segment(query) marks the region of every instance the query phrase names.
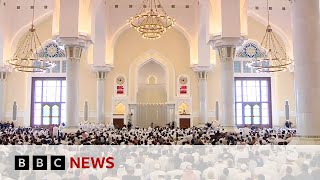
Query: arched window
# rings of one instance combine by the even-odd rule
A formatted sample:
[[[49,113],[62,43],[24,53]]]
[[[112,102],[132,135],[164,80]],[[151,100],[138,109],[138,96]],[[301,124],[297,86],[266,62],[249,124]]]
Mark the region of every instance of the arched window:
[[[236,123],[238,126],[251,125],[259,125],[271,127],[271,112],[272,108],[271,103],[271,82],[270,77],[235,77],[235,101],[236,119]]]
[[[46,126],[52,124],[60,124],[65,122],[66,118],[66,83],[65,78],[51,78],[46,77],[42,78],[33,78],[32,87],[32,94],[31,117],[31,126]]]
[[[38,57],[48,57],[55,65],[56,66],[49,70],[47,70],[47,73],[66,73],[66,54],[63,48],[64,47],[59,46],[54,40],[47,42],[43,47],[43,49],[41,49],[36,53],[40,56]]]
[[[118,103],[115,108],[114,113],[116,115],[124,115],[126,110],[125,106],[121,103]]]
[[[153,76],[149,76],[148,79],[148,84],[152,85],[157,84],[157,78]]]
[[[242,46],[237,49],[236,53],[236,57],[234,63],[234,73],[243,73],[247,74],[250,73],[256,73],[256,71],[250,67],[248,65],[254,57],[255,58],[267,57],[267,54],[265,50],[261,48],[259,44],[256,42],[251,40],[247,40]]]
[[[235,83],[235,117],[237,126],[252,125],[265,126],[269,127],[272,126],[272,121],[271,113],[272,109],[271,98],[271,78],[270,74],[263,74],[263,75],[256,73],[256,71],[247,65],[255,58],[267,57],[266,51],[256,42],[251,40],[247,40],[242,46],[237,49],[236,56],[234,63]]]
[[[178,106],[178,110],[179,114],[190,114],[190,110],[188,105],[185,103],[181,103],[179,107]]]
[[[66,54],[63,47],[59,46],[55,41],[50,41],[44,44],[42,49],[41,49],[36,53],[41,57],[47,57],[55,63],[55,67],[46,71],[46,73],[42,74],[31,74],[32,79],[31,94],[32,92],[31,107],[31,118],[30,122],[31,126],[47,126],[53,124],[60,124],[66,121],[66,116],[66,78],[64,77],[66,72]]]

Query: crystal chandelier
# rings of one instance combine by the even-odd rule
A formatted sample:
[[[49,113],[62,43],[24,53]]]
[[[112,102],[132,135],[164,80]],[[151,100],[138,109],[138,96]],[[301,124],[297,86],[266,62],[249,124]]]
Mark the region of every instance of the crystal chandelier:
[[[160,2],[160,0],[143,0],[142,6],[141,7],[136,15],[132,17],[128,20],[129,24],[134,28],[140,33],[141,33],[142,37],[146,39],[156,39],[160,38],[163,33],[168,29],[169,29],[174,26],[175,22],[174,18],[168,16],[164,10]]]
[[[254,58],[249,64],[249,66],[256,70],[258,72],[266,73],[279,72],[285,71],[287,70],[289,65],[292,64],[292,60],[288,57],[285,50],[277,38],[272,29],[270,23],[269,4],[269,0],[267,0],[268,20],[268,24],[266,30],[266,32],[261,43],[262,49],[263,47],[266,51],[266,56],[257,58]]]
[[[15,70],[22,72],[43,72],[50,68],[54,67],[54,63],[49,60],[47,56],[41,56],[41,58],[37,52],[39,50],[43,52],[44,52],[43,48],[40,41],[35,29],[34,22],[35,0],[33,0],[33,9],[32,22],[31,27],[26,35],[20,43],[12,57],[6,62],[11,65],[12,65]]]

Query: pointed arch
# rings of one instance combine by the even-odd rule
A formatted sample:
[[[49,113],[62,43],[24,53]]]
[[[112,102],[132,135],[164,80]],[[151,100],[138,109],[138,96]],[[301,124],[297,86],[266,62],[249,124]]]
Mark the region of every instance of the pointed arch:
[[[174,86],[175,80],[175,72],[174,67],[170,60],[165,57],[161,55],[157,52],[153,50],[151,50],[137,58],[130,64],[129,71],[129,75],[131,79],[129,83],[129,88],[130,92],[129,95],[130,99],[134,102],[136,102],[137,98],[138,86],[138,73],[139,69],[149,62],[153,61],[154,62],[158,64],[165,70],[166,74],[165,73],[167,84],[167,99],[168,101],[173,100],[175,89],[174,91],[175,85]]]
[[[148,84],[157,84],[158,80],[157,79],[154,75],[150,75],[147,79]]]
[[[242,45],[243,46],[239,46],[236,51],[236,57],[239,58],[256,58],[267,57],[267,51],[262,47],[261,46],[257,41],[249,39],[250,40],[245,41]]]
[[[190,114],[190,109],[188,104],[184,102],[183,101],[180,105],[179,103],[178,110],[179,114]]]
[[[110,41],[107,41],[106,46],[107,49],[106,52],[109,53],[108,57],[113,57],[114,53],[114,48],[117,43],[120,36],[125,32],[131,28],[129,25],[125,24],[124,24],[113,33],[110,37]],[[188,43],[188,47],[190,52],[190,60],[189,60],[191,63],[192,58],[196,57],[195,48],[197,47],[195,43],[192,39],[190,35],[181,25],[177,24],[175,24],[175,26],[171,29],[174,29],[182,34],[186,39]],[[111,56],[110,54],[111,52]]]
[[[52,40],[48,40],[43,43],[42,45],[43,49],[38,49],[37,54],[41,57],[57,58],[61,59],[60,58],[64,59],[66,58],[66,54],[65,50],[60,47],[56,41]]]
[[[124,115],[126,111],[126,108],[124,104],[120,102],[121,103],[119,103],[114,107],[114,111],[113,114],[122,115]]]

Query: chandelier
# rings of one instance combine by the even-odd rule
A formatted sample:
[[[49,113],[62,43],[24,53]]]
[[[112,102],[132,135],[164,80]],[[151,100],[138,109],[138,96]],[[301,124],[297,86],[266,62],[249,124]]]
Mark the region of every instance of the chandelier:
[[[43,48],[40,41],[35,29],[34,22],[35,0],[33,0],[33,11],[31,28],[29,30],[26,35],[20,43],[12,57],[6,62],[11,65],[12,65],[15,70],[22,72],[43,72],[49,69],[50,68],[54,67],[54,63],[50,61],[46,55],[40,57],[38,53],[36,52],[39,50],[43,52],[44,52]]]
[[[160,2],[160,0],[143,0],[142,6],[141,7],[136,15],[132,17],[128,20],[129,24],[134,28],[140,33],[141,33],[142,37],[146,39],[156,39],[160,38],[163,33],[168,29],[169,29],[174,26],[175,22],[174,18],[168,16],[164,10]]]
[[[268,24],[266,30],[266,32],[261,43],[262,48],[266,50],[266,56],[255,58],[249,63],[249,66],[256,70],[258,72],[266,73],[287,71],[289,65],[292,64],[292,60],[288,57],[285,50],[278,39],[274,33],[270,24],[269,4],[269,0],[267,0],[268,20]]]

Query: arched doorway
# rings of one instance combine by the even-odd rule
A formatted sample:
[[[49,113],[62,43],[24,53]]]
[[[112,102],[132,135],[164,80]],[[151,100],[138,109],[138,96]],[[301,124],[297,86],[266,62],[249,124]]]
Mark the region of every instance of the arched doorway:
[[[138,73],[138,86],[137,99],[137,103],[152,104],[159,103],[163,103],[167,102],[167,82],[166,71],[162,65],[157,62],[153,60],[150,60],[150,61],[144,64],[139,68]]]
[[[142,127],[148,127],[152,122],[156,126],[165,126],[167,122],[167,109],[166,102],[168,101],[167,96],[168,83],[167,79],[166,70],[164,66],[155,60],[152,59],[141,65],[138,70],[137,77],[138,82],[137,93],[137,126]]]
[[[120,103],[119,103],[115,106],[113,116],[113,123],[114,127],[118,129],[123,127],[124,123],[124,117],[126,110],[126,108],[124,104]]]

